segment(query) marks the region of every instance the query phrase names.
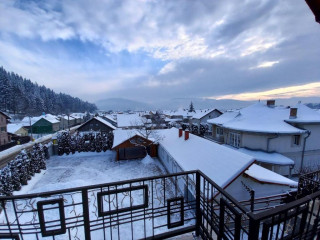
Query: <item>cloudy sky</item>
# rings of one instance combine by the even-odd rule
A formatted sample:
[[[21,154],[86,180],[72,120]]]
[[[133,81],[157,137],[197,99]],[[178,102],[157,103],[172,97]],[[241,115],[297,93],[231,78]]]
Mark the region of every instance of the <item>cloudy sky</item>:
[[[108,1],[96,0],[59,0],[43,1],[21,0],[0,0],[0,65],[9,71],[13,71],[42,85],[91,101],[108,98],[119,97],[148,102],[177,97],[190,97],[226,99],[226,98],[255,100],[276,97],[307,96],[320,96],[320,25],[314,21],[314,16],[303,0],[198,0],[112,0]]]

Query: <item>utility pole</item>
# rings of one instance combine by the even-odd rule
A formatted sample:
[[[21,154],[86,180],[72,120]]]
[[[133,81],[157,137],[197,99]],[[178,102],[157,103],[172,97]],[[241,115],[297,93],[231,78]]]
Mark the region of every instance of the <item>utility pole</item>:
[[[33,134],[31,122],[31,117],[29,114],[29,122],[31,135],[31,139],[33,142]]]

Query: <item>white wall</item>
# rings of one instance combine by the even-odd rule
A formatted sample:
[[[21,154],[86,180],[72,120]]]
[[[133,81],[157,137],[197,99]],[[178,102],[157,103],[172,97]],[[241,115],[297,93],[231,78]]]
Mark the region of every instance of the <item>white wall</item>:
[[[248,187],[252,188],[255,192],[255,198],[259,198],[269,196],[285,193],[289,191],[294,190],[288,186],[282,185],[263,183],[261,183],[243,175],[241,175],[225,189],[229,193],[239,201],[248,200],[250,199],[250,195],[241,182],[241,181],[245,183]]]
[[[306,149],[307,151],[312,150],[320,150],[320,124],[307,124],[303,125],[298,125],[300,126],[304,129],[311,131],[311,133],[309,137],[307,138],[306,143]]]

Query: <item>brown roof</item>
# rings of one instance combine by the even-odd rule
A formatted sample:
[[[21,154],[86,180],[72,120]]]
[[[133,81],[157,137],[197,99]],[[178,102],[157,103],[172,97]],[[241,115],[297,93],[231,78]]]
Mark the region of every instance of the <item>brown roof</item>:
[[[4,115],[7,119],[12,119],[10,117],[1,111],[0,110],[0,114]]]

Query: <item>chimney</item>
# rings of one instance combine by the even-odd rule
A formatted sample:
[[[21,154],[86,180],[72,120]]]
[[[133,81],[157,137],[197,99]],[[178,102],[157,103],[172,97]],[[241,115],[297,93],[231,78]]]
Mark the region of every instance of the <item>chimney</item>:
[[[188,140],[189,138],[189,130],[185,130],[185,140]]]
[[[182,137],[183,131],[183,129],[181,128],[179,128],[179,138]]]
[[[290,108],[290,117],[288,118],[292,119],[295,119],[297,116],[297,108]]]
[[[275,100],[267,100],[267,106],[270,107],[275,107]]]

